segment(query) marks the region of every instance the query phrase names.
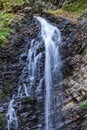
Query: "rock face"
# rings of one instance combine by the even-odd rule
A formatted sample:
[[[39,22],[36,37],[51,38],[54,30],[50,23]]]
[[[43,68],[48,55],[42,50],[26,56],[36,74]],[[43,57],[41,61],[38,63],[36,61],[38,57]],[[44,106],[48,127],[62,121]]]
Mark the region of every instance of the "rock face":
[[[45,9],[47,10],[48,9],[56,9],[62,7],[64,3],[68,1],[69,0],[47,0],[49,1],[45,0],[41,1],[43,0],[36,0],[38,1],[33,0],[33,1],[30,0],[30,5],[33,9],[33,11],[38,12],[39,12]]]
[[[15,28],[16,34],[9,38],[10,42],[10,43],[6,48],[2,49],[1,48],[0,55],[0,63],[1,61],[0,70],[0,109],[1,117],[0,120],[4,114],[4,118],[3,125],[0,126],[0,130],[1,129],[5,130],[6,122],[6,114],[9,102],[13,95],[13,94],[17,94],[18,92],[19,78],[21,74],[23,69],[26,65],[26,56],[28,52],[30,45],[31,39],[35,38],[38,34],[40,28],[38,22],[36,21],[35,20],[31,14],[27,16],[25,16],[26,20],[23,20],[22,23],[22,28],[20,27],[15,23],[16,24],[14,28]],[[36,103],[36,98],[35,100],[31,100],[33,99],[31,98],[27,99],[23,99],[23,103],[21,104],[24,104],[22,108],[19,107],[18,110],[19,111],[20,109],[20,113],[18,111],[18,115],[20,114],[20,117],[18,116],[19,120],[22,119],[24,120],[19,121],[19,125],[21,130],[27,129],[27,120],[25,125],[24,127],[25,119],[25,115],[30,121],[30,129],[33,129],[32,127],[36,126],[31,122],[33,121],[34,123],[37,122],[38,118],[37,116],[37,120],[35,116],[34,116],[37,111],[33,110],[37,108]],[[18,101],[18,107],[20,102],[21,101]],[[30,104],[25,104],[25,102],[27,102]],[[26,113],[29,111],[30,115]],[[34,128],[35,130],[36,128],[36,127]],[[26,107],[26,112],[25,110]],[[23,114],[24,112],[24,116]],[[32,120],[31,118],[32,116]],[[37,126],[37,123],[36,124]]]
[[[41,16],[46,18],[47,20],[60,29],[62,36],[62,42],[60,48],[61,52],[61,56],[63,63],[63,69],[62,69],[64,77],[64,88],[61,94],[64,96],[63,107],[62,106],[64,125],[59,129],[55,129],[58,130],[86,130],[87,124],[86,126],[86,121],[84,124],[84,120],[87,118],[85,114],[86,114],[87,110],[82,110],[79,103],[86,99],[87,91],[87,78],[86,80],[87,74],[87,50],[84,48],[87,48],[86,41],[87,32],[85,31],[86,29],[86,25],[83,26],[79,24],[73,23],[70,21],[60,17],[55,17],[51,16],[48,14],[41,14]],[[37,20],[32,16],[30,12],[26,12],[28,13],[25,13],[25,18],[22,22],[22,27],[20,27],[16,25],[15,28],[16,33],[12,36],[9,38],[10,42],[10,44],[8,44],[6,48],[0,50],[0,96],[0,121],[2,121],[2,117],[4,117],[3,123],[0,127],[1,130],[5,130],[6,123],[5,114],[6,113],[9,102],[12,95],[17,93],[19,83],[19,79],[22,72],[27,63],[26,58],[27,58],[28,50],[30,47],[30,43],[32,39],[37,37],[40,31],[40,26]],[[19,121],[19,130],[43,130],[44,128],[44,98],[45,100],[44,94],[44,90],[43,93],[39,94],[35,97],[23,98],[21,101],[21,107],[16,104],[19,104],[20,102],[19,98],[15,104],[15,108],[16,108]],[[45,89],[44,86],[43,89]],[[44,64],[44,59],[43,62]]]
[[[61,31],[62,35],[62,39],[61,50],[60,48],[64,67],[63,68],[64,80],[65,88],[64,92],[65,98],[63,104],[64,104],[63,111],[65,119],[66,120],[64,128],[60,128],[63,130],[64,129],[70,130],[74,129],[78,130],[81,129],[81,122],[80,122],[84,117],[84,115],[86,111],[87,110],[83,111],[81,110],[80,105],[81,101],[87,100],[86,99],[86,94],[87,96],[86,87],[87,87],[86,84],[87,71],[86,67],[87,52],[86,47],[87,49],[86,38],[87,38],[86,35],[87,35],[86,30],[87,25],[84,25],[82,28],[80,24],[71,23],[70,21],[60,18],[54,17],[56,18],[51,17],[50,18],[48,14],[47,16],[48,20],[52,22],[53,25],[55,23]],[[72,113],[74,114],[71,114]]]

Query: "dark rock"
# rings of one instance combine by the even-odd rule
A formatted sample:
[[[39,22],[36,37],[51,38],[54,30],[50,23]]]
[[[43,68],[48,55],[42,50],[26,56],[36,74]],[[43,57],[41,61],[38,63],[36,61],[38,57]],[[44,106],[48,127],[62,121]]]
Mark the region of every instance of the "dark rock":
[[[79,98],[79,91],[75,92],[78,89],[72,90],[77,86],[79,89],[79,85],[73,86],[74,82],[72,79],[73,77],[75,80],[75,75],[71,76],[71,74],[76,66],[74,65],[79,65],[79,60],[80,58],[74,56],[80,55],[83,51],[85,47],[85,43],[83,44],[82,44],[84,40],[83,38],[84,30],[81,25],[71,23],[70,21],[60,17],[55,17],[44,13],[40,15],[44,17],[52,24],[56,26],[60,29],[62,36],[62,42],[60,46],[60,51],[63,64],[62,70],[64,75],[63,77],[66,78],[70,77],[67,79],[65,84],[66,88],[64,88],[62,93],[61,94],[59,90],[55,95],[55,100],[57,100],[58,96],[62,94],[63,102],[62,111],[63,115],[63,119],[64,123],[60,128],[56,127],[56,130],[80,130],[81,122],[85,114],[85,113],[81,115],[81,108],[76,105],[77,101],[78,103],[84,99],[80,95],[80,101]],[[3,90],[6,82],[10,82],[7,95],[1,102],[0,100],[0,113],[5,112],[7,111],[8,105],[11,98],[13,94],[17,95],[18,88],[19,84],[25,83],[28,85],[29,81],[28,76],[28,70],[26,66],[28,61],[27,60],[27,56],[30,45],[32,39],[35,38],[41,41],[41,38],[37,37],[40,32],[40,25],[38,21],[34,18],[33,17],[31,13],[30,12],[30,16],[25,10],[25,20],[22,21],[22,28],[18,27],[17,28],[15,24],[15,28],[16,34],[11,37],[10,38],[10,44],[5,48],[0,50],[0,64],[1,62],[0,69],[0,81],[1,91]],[[19,129],[22,130],[44,130],[45,123],[44,120],[44,103],[45,97],[44,92],[45,88],[44,79],[43,81],[43,85],[41,91],[36,94],[35,91],[39,81],[39,77],[43,77],[44,66],[45,50],[43,42],[42,43],[39,49],[37,49],[37,55],[40,51],[44,53],[43,54],[41,61],[41,66],[42,70],[43,71],[38,74],[37,73],[36,83],[34,87],[32,95],[34,95],[34,98],[30,97],[21,99],[22,100],[16,99],[16,103],[15,101],[14,106],[17,111],[19,122]],[[58,100],[57,109],[59,110],[60,103]],[[76,61],[78,64],[75,64]],[[62,84],[61,87],[64,83],[60,83]],[[74,59],[73,57],[75,57],[75,61]],[[59,3],[54,3],[57,4]],[[70,87],[69,85],[70,82]],[[56,88],[57,90],[57,85]],[[85,94],[80,94],[83,95]]]

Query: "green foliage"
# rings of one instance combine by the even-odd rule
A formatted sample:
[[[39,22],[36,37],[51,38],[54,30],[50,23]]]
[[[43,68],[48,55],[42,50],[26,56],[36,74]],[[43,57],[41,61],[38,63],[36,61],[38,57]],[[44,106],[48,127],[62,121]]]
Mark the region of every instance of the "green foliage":
[[[7,39],[11,32],[12,34],[13,32],[14,31],[10,28],[12,20],[13,20],[14,16],[13,15],[9,13],[5,13],[0,11],[0,46],[4,46],[3,45],[6,41],[7,43]]]
[[[0,3],[0,9],[4,10],[3,9],[5,10],[3,11],[11,11],[12,10],[12,6],[13,7],[16,5],[21,6],[24,2],[28,2],[28,0],[1,0]]]
[[[83,102],[83,104],[82,102],[81,107],[86,108],[87,108],[87,101]]]
[[[5,119],[6,115],[7,114],[4,113],[0,114],[0,128],[1,130],[5,130]]]
[[[69,0],[68,3],[67,1],[63,7],[63,9],[71,12],[82,13],[86,12],[87,6],[87,0]]]
[[[13,31],[11,28],[12,20],[13,20],[15,16],[12,12],[13,7],[17,6],[21,6],[24,2],[28,2],[28,0],[0,0],[0,46],[2,46],[3,47],[8,40],[7,40],[10,34],[14,32]],[[21,23],[18,23],[19,26],[21,26]]]
[[[77,19],[80,20],[84,17],[87,17],[87,9],[85,9],[85,11],[80,15],[81,16]]]

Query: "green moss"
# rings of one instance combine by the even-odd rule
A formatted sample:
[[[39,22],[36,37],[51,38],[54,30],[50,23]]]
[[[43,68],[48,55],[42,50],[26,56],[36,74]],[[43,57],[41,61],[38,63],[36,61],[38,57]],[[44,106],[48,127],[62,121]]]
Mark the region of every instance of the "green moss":
[[[87,101],[83,102],[83,104],[82,102],[81,107],[86,108],[87,108]]]
[[[3,100],[7,97],[9,93],[9,89],[11,85],[11,83],[10,82],[6,82],[4,85],[4,87],[1,94],[0,95],[0,99]]]
[[[0,99],[2,100],[6,98],[7,94],[3,93],[1,94],[0,95]]]
[[[22,99],[22,103],[31,102],[36,101],[34,97],[26,97]]]
[[[87,8],[86,11],[82,13],[78,19],[79,20],[80,20],[84,17],[87,17]]]
[[[45,12],[52,14],[56,16],[59,16],[64,17],[73,21],[73,22],[77,22],[83,18],[83,17],[87,16],[87,0],[68,0],[62,7],[61,9],[53,10],[48,10]]]
[[[17,24],[18,27],[22,27],[22,22],[20,20]]]
[[[11,83],[7,81],[5,84],[5,87],[8,89],[10,87]]]
[[[6,115],[7,114],[4,113],[0,114],[0,128],[1,130],[5,130],[5,121]]]
[[[67,17],[65,18],[69,19],[72,19],[76,17],[76,14],[74,13],[72,13],[68,11],[62,9],[58,9],[56,10],[47,10],[47,13],[49,13],[55,16]]]
[[[80,14],[86,12],[87,6],[87,0],[68,0],[70,1],[66,2],[62,8],[65,10],[72,12],[75,12]]]

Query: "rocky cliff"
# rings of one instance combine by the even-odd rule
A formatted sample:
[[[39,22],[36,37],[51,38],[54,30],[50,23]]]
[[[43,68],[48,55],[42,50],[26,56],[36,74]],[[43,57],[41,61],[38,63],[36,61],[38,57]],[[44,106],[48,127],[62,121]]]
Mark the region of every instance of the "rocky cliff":
[[[83,109],[80,104],[84,101],[86,100],[87,92],[87,60],[86,62],[87,56],[87,23],[82,22],[74,22],[65,18],[45,13],[42,13],[41,16],[46,18],[50,23],[56,26],[60,29],[62,35],[61,52],[61,56],[63,63],[63,77],[64,81],[63,82],[64,88],[61,94],[62,94],[64,98],[63,103],[62,112],[63,110],[63,119],[65,123],[60,130],[86,130],[87,128],[87,109]],[[32,39],[37,37],[40,31],[40,25],[37,20],[33,17],[31,10],[27,10],[24,14],[24,20],[21,21],[21,26],[19,26],[16,22],[14,25],[15,30],[15,34],[10,37],[9,38],[9,44],[7,44],[5,48],[0,48],[0,130],[4,130],[7,129],[6,126],[6,114],[9,102],[12,97],[12,95],[17,93],[17,91],[19,83],[19,79],[22,72],[27,63],[27,58],[28,50],[30,47],[30,42]],[[38,96],[28,97],[30,98],[24,98],[20,101],[21,100],[17,99],[17,102],[15,102],[14,106],[17,111],[19,122],[19,130],[43,130],[44,128],[44,96],[43,89],[45,89],[43,84],[43,88],[41,92]],[[21,108],[19,105],[21,101]],[[44,50],[43,46],[41,50]],[[44,63],[44,57],[43,59],[43,65]],[[27,70],[26,73],[27,75]]]

